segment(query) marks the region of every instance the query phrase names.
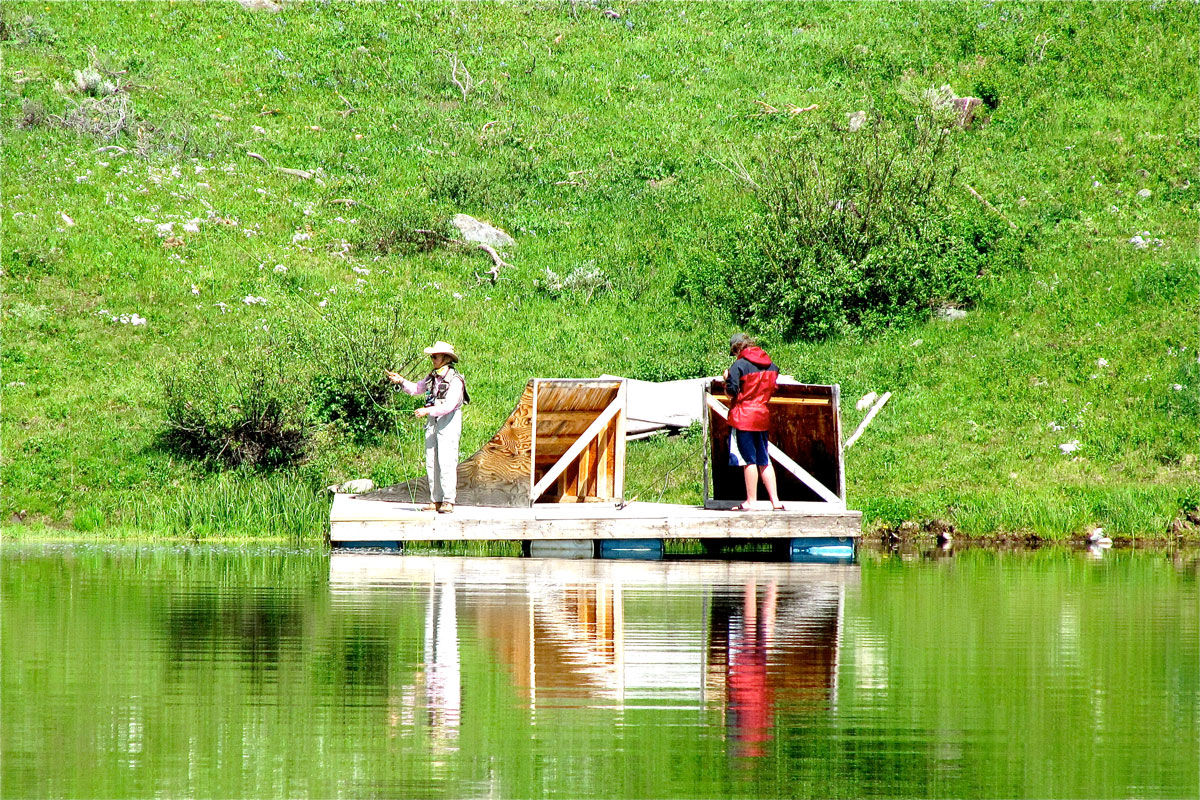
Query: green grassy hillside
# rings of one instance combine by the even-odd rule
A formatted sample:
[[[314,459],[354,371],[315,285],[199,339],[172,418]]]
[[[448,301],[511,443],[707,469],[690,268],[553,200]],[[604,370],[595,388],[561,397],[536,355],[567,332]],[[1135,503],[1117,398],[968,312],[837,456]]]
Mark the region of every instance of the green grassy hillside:
[[[1113,536],[1159,537],[1196,529],[1185,518],[1199,503],[1200,364],[1197,360],[1197,6],[1189,3],[945,3],[880,4],[706,3],[287,4],[278,14],[232,3],[5,3],[3,10],[3,244],[2,520],[10,537],[52,528],[98,536],[134,532],[212,536],[319,535],[328,511],[321,486],[363,476],[384,485],[423,472],[418,427],[405,416],[373,436],[327,428],[305,464],[272,472],[208,469],[164,447],[164,383],[170,376],[200,392],[228,378],[204,354],[259,352],[302,330],[336,344],[346,321],[391,312],[412,342],[445,337],[461,350],[474,401],[467,414],[463,449],[469,453],[501,423],[529,377],[617,374],[656,379],[716,373],[735,319],[686,288],[719,264],[755,212],[755,199],[733,173],[764,143],[868,107],[898,124],[913,117],[912,94],[941,85],[986,99],[979,123],[955,135],[961,178],[1018,227],[1023,264],[979,276],[978,300],[965,317],[813,342],[764,340],[780,367],[804,381],[842,385],[844,429],[859,423],[855,400],[870,390],[894,396],[847,458],[849,500],[873,527],[946,519],[967,535],[1026,533],[1061,539],[1100,524]],[[628,494],[687,502],[700,497],[698,436],[631,445]],[[380,248],[387,231],[438,226],[460,211],[491,221],[517,238],[494,285],[482,252]],[[95,98],[71,89],[76,69],[112,83]],[[546,273],[588,276],[583,290],[553,291]],[[959,186],[960,210],[991,215]]]

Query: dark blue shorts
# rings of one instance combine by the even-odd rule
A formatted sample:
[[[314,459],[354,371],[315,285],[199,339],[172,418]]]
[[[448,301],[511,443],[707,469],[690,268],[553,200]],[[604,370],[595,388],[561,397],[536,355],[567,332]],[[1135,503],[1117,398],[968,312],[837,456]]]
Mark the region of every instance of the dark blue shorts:
[[[769,464],[767,440],[767,431],[745,431],[734,429],[731,441],[730,456],[730,466],[742,466],[753,465],[764,467]]]

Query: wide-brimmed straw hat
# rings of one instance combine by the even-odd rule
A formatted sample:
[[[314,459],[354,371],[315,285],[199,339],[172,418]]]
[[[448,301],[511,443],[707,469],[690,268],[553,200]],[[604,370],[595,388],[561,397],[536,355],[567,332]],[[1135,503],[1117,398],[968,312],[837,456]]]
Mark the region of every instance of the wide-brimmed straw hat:
[[[424,348],[424,354],[431,356],[437,354],[443,354],[448,356],[456,363],[459,359],[452,345],[443,341],[437,341],[430,347]]]

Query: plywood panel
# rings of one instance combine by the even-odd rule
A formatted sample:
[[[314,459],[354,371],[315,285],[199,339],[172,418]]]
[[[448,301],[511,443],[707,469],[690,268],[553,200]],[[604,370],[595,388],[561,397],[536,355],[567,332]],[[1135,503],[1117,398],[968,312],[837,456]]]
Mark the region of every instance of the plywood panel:
[[[840,443],[840,429],[836,386],[780,383],[771,404],[769,439],[821,483],[844,500],[844,479]],[[744,500],[744,480],[741,468],[729,466],[729,441],[731,430],[727,422],[714,413],[708,417],[712,500]],[[780,498],[785,501],[815,501],[820,499],[815,492],[785,470],[776,468]],[[714,396],[727,402],[724,382],[718,379],[710,385]],[[768,500],[765,488],[759,485],[759,500]]]

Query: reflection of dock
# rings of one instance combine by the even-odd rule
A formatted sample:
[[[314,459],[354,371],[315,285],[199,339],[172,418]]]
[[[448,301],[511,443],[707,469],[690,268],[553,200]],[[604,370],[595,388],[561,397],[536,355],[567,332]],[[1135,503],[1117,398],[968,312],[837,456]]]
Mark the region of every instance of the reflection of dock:
[[[468,638],[483,639],[508,669],[514,685],[527,693],[531,709],[601,704],[671,707],[713,707],[726,716],[731,734],[751,754],[773,735],[773,697],[799,691],[832,705],[836,692],[844,586],[858,583],[858,567],[770,562],[685,561],[661,562],[412,556],[342,552],[330,556],[330,586],[335,602],[342,597],[357,608],[370,603],[372,596],[391,598],[413,586],[442,587],[422,594],[447,606],[447,586],[458,592],[454,632],[435,629],[426,633],[452,643]],[[451,618],[427,614],[441,625]]]
[[[335,495],[331,515],[330,535],[332,543],[369,542],[496,540],[660,539],[744,539],[822,537],[859,537],[862,513],[832,503],[788,502],[784,512],[736,512],[670,504],[633,502],[621,507],[590,503],[568,504],[542,504],[518,509],[459,505],[451,516],[420,510],[415,504],[362,499],[352,495]]]

